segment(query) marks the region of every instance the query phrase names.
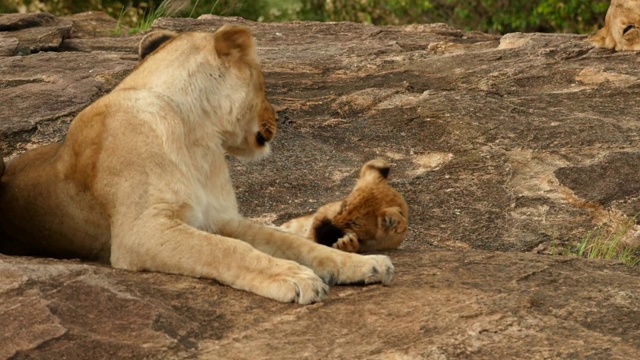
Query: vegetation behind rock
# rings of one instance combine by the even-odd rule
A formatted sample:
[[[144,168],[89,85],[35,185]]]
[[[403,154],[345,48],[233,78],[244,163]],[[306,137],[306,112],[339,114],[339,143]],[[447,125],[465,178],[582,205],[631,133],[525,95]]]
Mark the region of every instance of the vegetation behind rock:
[[[0,0],[0,13],[19,12],[47,11],[57,15],[63,15],[92,10],[102,10],[119,19],[125,24],[134,28],[151,16],[187,16],[196,17],[203,14],[228,15],[240,16],[252,20],[271,22],[299,20],[364,22],[379,25],[442,22],[462,29],[496,33],[519,32],[556,32],[591,33],[603,24],[609,1],[605,0],[584,1],[580,0],[393,0],[245,0],[238,1],[224,0],[83,0]],[[158,12],[159,7],[164,11]]]

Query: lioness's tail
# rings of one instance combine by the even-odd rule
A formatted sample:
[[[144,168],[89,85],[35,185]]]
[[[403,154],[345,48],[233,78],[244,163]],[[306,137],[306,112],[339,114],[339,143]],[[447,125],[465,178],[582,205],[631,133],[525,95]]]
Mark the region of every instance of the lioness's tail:
[[[360,178],[364,178],[366,176],[381,176],[384,180],[388,177],[390,169],[390,165],[387,161],[380,159],[376,159],[366,162],[361,169],[360,174]]]

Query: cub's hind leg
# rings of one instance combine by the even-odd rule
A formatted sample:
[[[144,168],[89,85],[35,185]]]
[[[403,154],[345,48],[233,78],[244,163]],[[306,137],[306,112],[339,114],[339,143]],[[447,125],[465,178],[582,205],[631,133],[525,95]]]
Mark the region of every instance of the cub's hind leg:
[[[226,285],[258,294],[279,301],[306,304],[321,301],[326,298],[328,287],[312,270],[295,262],[272,257],[239,240],[200,231],[178,220],[168,219],[157,216],[148,216],[137,221],[135,225],[114,232],[112,242],[111,263],[113,267],[139,271],[144,270],[215,279]]]
[[[378,283],[389,284],[393,278],[394,268],[389,258],[382,255],[362,255],[345,252],[310,241],[306,241],[295,234],[257,224],[245,219],[233,219],[221,225],[221,230],[224,235],[243,240],[260,250],[276,257],[295,261],[309,267],[329,284],[336,283],[340,284],[359,283]]]

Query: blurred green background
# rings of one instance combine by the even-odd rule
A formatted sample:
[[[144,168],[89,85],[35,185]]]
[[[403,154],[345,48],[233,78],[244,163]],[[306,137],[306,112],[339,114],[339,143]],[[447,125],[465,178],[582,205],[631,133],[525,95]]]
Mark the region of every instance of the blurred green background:
[[[127,0],[0,0],[0,13],[19,12],[47,11],[57,15],[62,15],[92,10],[103,10],[129,27],[140,27],[141,22],[163,16],[186,16],[195,17],[204,14],[239,16],[252,20],[270,22],[304,20],[325,21],[349,21],[369,23],[379,25],[442,22],[461,29],[498,33],[520,31],[590,33],[603,25],[609,0],[399,0],[243,0],[238,1],[220,0],[149,0],[143,1]]]

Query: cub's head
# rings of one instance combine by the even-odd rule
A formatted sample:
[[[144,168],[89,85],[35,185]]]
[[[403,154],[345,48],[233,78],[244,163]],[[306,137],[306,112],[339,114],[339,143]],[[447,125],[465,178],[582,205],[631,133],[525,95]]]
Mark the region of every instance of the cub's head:
[[[360,251],[372,251],[394,249],[398,247],[406,237],[408,229],[408,207],[402,195],[390,186],[387,180],[390,168],[389,164],[385,160],[378,159],[367,162],[361,169],[357,184],[345,200],[340,203],[339,209],[323,208],[319,210],[312,226],[314,238],[320,243],[331,246],[340,238],[348,232],[355,233],[360,241]]]
[[[625,50],[640,50],[640,0],[612,0],[605,18],[605,26],[588,39],[596,46],[620,51]]]
[[[172,97],[193,126],[205,133],[217,133],[221,145],[228,153],[241,158],[249,159],[262,157],[269,153],[269,145],[276,133],[277,127],[276,113],[266,97],[264,80],[256,53],[255,41],[246,27],[226,25],[213,33],[198,33],[194,32],[178,34],[168,31],[158,31],[150,33],[143,38],[139,47],[140,64],[136,70],[140,79],[147,82],[147,86]]]

